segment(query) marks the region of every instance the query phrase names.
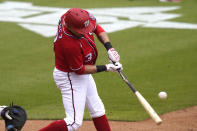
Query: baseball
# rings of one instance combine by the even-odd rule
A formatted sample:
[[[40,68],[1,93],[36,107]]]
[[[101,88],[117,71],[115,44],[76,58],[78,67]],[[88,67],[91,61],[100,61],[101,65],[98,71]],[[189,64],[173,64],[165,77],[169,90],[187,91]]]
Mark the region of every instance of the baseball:
[[[166,99],[167,97],[167,93],[163,91],[161,93],[160,91],[158,95],[160,99]]]

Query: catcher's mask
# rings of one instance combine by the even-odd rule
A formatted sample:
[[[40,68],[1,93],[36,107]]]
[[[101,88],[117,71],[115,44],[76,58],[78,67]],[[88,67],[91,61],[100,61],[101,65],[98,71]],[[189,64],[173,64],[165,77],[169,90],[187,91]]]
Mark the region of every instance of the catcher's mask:
[[[13,106],[9,106],[3,109],[1,113],[2,118],[5,120],[5,124],[6,128],[7,131],[20,131],[24,125],[27,119],[27,114],[25,110],[22,107],[14,105]]]

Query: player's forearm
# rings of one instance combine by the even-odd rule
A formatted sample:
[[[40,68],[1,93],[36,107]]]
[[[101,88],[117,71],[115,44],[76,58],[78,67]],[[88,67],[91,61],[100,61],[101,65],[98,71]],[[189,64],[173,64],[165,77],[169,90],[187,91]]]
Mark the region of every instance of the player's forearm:
[[[111,47],[112,49],[112,46],[110,42],[109,38],[106,32],[103,32],[99,34],[99,39],[101,42],[101,44],[102,42],[104,46],[107,50],[108,51]]]
[[[94,65],[85,65],[85,69],[83,74],[93,74],[97,72],[96,66]]]
[[[108,57],[110,61],[115,62],[119,62],[120,58],[120,56],[117,51],[113,48],[109,40],[108,36],[106,32],[103,32],[99,34],[99,38],[101,42],[102,42],[108,53]]]
[[[106,32],[101,32],[98,37],[101,43],[105,44],[106,43],[110,41],[108,36]]]
[[[105,65],[96,65],[98,66],[94,65],[85,65],[85,69],[83,74],[93,74],[99,72],[106,71],[107,69]]]

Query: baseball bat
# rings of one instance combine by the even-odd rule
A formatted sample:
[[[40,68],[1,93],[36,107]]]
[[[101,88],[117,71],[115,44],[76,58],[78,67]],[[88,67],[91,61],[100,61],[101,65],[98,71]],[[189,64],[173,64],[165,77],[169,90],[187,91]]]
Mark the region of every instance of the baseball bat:
[[[157,124],[161,124],[162,122],[162,120],[161,119],[151,106],[147,101],[141,94],[140,92],[135,89],[133,85],[129,82],[125,75],[119,70],[120,71],[118,71],[121,77],[130,88],[136,96],[140,102],[142,106],[143,106],[146,111],[150,116],[156,123]]]

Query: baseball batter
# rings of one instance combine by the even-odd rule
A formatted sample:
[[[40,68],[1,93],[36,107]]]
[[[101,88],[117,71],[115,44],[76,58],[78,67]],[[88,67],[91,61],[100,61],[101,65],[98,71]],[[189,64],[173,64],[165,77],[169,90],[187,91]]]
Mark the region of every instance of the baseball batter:
[[[105,112],[105,108],[98,94],[95,82],[91,74],[104,71],[113,71],[122,70],[122,65],[119,63],[120,57],[118,53],[112,46],[106,33],[102,27],[96,23],[96,18],[91,15],[85,10],[78,8],[71,8],[61,17],[59,21],[57,34],[54,43],[55,62],[55,66],[53,75],[57,86],[61,91],[63,103],[65,108],[66,118],[54,122],[39,131],[70,131],[77,130],[82,124],[85,106],[87,108],[93,120],[95,127],[98,131],[111,131]],[[109,59],[111,63],[104,65],[95,65],[97,58],[98,52],[94,40],[93,33],[95,33],[97,37],[107,50]]]

